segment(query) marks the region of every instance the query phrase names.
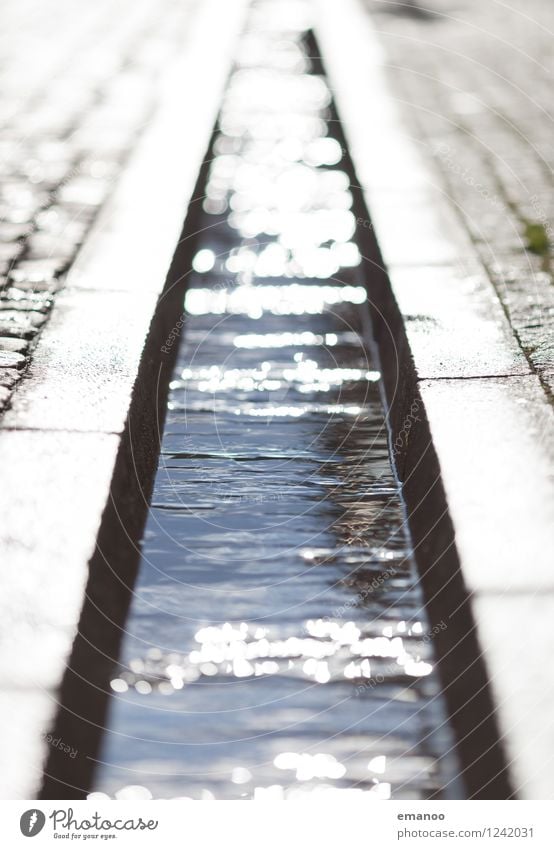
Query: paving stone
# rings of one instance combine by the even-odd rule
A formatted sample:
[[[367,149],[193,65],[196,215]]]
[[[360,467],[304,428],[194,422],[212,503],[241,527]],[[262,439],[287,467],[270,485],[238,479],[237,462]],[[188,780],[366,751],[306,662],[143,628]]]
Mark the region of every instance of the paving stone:
[[[55,694],[38,688],[26,690],[24,699],[20,689],[1,688],[0,693],[0,799],[24,799],[37,798],[42,780],[42,763],[48,748],[45,738],[55,717],[58,705]],[[13,720],[16,711],[17,721]]]
[[[0,223],[0,242],[14,242],[24,237],[28,231],[28,228],[22,224],[16,224],[4,221]]]
[[[37,292],[32,289],[21,288],[14,286],[8,286],[0,293],[0,303],[5,309],[14,308],[22,308],[25,310],[44,312],[48,312],[52,305],[53,301],[52,293],[40,291]]]
[[[59,193],[59,199],[61,203],[71,203],[86,206],[98,207],[106,197],[109,187],[108,182],[92,178],[80,177],[64,184]]]
[[[19,380],[21,376],[19,372],[15,369],[5,368],[0,368],[0,386],[11,389]]]
[[[67,430],[97,430],[122,432],[144,339],[148,329],[156,301],[155,294],[139,296],[135,294],[75,292],[65,291],[59,295],[56,308],[33,356],[32,374],[25,382],[25,393],[18,393],[11,409],[4,418],[5,426],[21,428],[34,427]]]
[[[27,260],[19,262],[16,269],[10,270],[9,278],[16,286],[22,286],[25,284],[32,284],[38,288],[41,286],[51,286],[56,276],[61,270],[59,264],[48,259],[49,260]]]
[[[26,257],[30,260],[36,259],[38,260],[47,259],[51,260],[53,254],[55,256],[61,268],[70,260],[76,251],[78,243],[74,240],[69,240],[63,235],[58,237],[42,232],[36,232],[27,240],[26,247]]]
[[[5,262],[3,261],[12,262],[18,256],[21,251],[21,245],[18,243],[6,243],[0,242],[0,261]]]
[[[392,268],[389,273],[395,298],[404,317],[407,334],[419,377],[473,377],[497,375],[527,374],[530,368],[483,269],[476,263],[472,266],[468,264],[466,271],[459,267]]]
[[[5,386],[0,385],[0,409],[4,409],[9,401],[11,394],[11,389]]]
[[[551,554],[554,543],[554,500],[552,488],[552,476],[554,472],[554,442],[553,413],[535,376],[486,379],[421,381],[420,390],[430,423],[433,440],[441,466],[442,478],[456,534],[456,541],[466,582],[471,592],[554,591],[554,576]]]
[[[13,649],[0,653],[0,681],[21,686],[48,686],[59,681],[80,613],[87,574],[87,563],[92,553],[118,444],[116,436],[97,434],[4,431],[0,440],[0,464],[3,484],[0,494],[0,506],[3,519],[0,534],[0,555],[3,565],[3,579],[10,588],[0,604],[0,630]],[[79,522],[79,534],[74,533],[75,522]],[[46,504],[54,505],[53,509],[45,509]]]
[[[16,224],[22,224],[31,222],[34,216],[34,210],[18,208],[11,204],[3,202],[0,198],[0,220]]]
[[[554,795],[553,753],[554,749],[554,727],[551,708],[554,698],[554,669],[546,659],[554,643],[554,594],[537,591],[529,591],[520,595],[500,594],[477,596],[474,603],[479,620],[481,641],[490,659],[491,682],[497,703],[501,705],[501,729],[508,752],[515,788],[521,799],[552,799]]]
[[[20,353],[6,350],[2,350],[2,347],[0,343],[0,368],[15,369],[22,369],[25,365],[27,361],[25,356]]]
[[[0,310],[0,336],[20,337],[26,339],[32,338],[46,320],[46,316],[36,311],[20,312],[16,310]]]
[[[26,352],[29,347],[29,341],[22,339],[18,339],[14,337],[0,337],[0,351],[9,352],[13,352],[21,354]]]
[[[470,241],[459,225],[451,210],[444,206],[439,196],[433,199],[429,192],[421,196],[415,194],[402,197],[394,192],[376,191],[368,193],[368,201],[373,225],[385,263],[388,267],[400,265],[408,266],[437,264],[444,265],[459,262],[473,253]]]
[[[20,269],[12,275],[10,272],[10,281],[11,285],[3,291],[4,297],[8,297],[11,289],[21,297],[25,296],[30,297],[44,293],[43,297],[52,301],[51,297],[63,286],[63,280],[55,277],[47,277],[36,275],[28,275],[24,273],[20,273]]]
[[[550,399],[554,402],[554,372],[552,371],[541,373],[541,381]]]
[[[51,300],[45,298],[33,297],[32,292],[30,298],[17,297],[13,297],[14,294],[22,294],[13,288],[7,290],[2,293],[3,297],[0,301],[0,318],[7,312],[33,313],[35,312],[46,313],[51,305]]]
[[[540,259],[527,254],[525,257],[511,256],[498,257],[490,269],[490,274],[504,305],[511,323],[522,347],[537,373],[545,380],[546,374],[553,371],[554,361],[554,289],[550,275],[542,269]]]
[[[62,238],[74,246],[79,245],[86,233],[89,226],[90,222],[85,220],[71,220],[66,216],[62,216],[56,213],[50,216],[51,210],[49,209],[44,214],[45,217],[41,219],[40,214],[37,218],[37,233],[46,236],[54,241],[54,245],[57,245],[56,239]]]
[[[4,323],[10,323],[27,322],[39,328],[46,320],[46,316],[36,310],[18,310],[16,306],[8,303],[4,309],[5,301],[0,308],[0,321]],[[5,334],[9,336],[14,334]]]

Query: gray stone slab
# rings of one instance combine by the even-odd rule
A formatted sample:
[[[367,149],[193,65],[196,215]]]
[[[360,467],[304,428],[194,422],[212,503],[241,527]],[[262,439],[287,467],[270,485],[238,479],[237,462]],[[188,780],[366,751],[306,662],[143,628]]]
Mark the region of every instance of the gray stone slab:
[[[440,192],[428,186],[425,192],[408,193],[401,191],[376,190],[369,184],[366,190],[366,199],[385,266],[419,266],[454,264],[470,257],[473,253],[471,244],[452,211],[444,202]]]
[[[392,268],[389,272],[393,293],[403,316],[410,346],[419,378],[499,376],[530,373],[530,367],[516,339],[490,283],[476,262],[473,266]]]
[[[118,436],[94,433],[41,432],[35,431],[4,431],[0,439],[0,466],[2,470],[0,550],[2,559],[3,600],[0,606],[0,685],[26,687],[34,686],[49,687],[59,683],[72,643],[81,609],[88,572],[87,564],[93,552],[101,516],[112,476],[119,441]]]
[[[554,594],[538,592],[521,595],[485,595],[475,599],[474,606],[479,622],[481,642],[487,654],[492,686],[499,709],[501,729],[512,771],[514,784],[519,798],[552,800],[554,796],[554,723],[552,709],[554,698],[554,669],[550,660],[554,651]]]
[[[36,798],[41,785],[42,773],[42,763],[48,748],[46,736],[57,709],[56,697],[52,692],[38,689],[26,690],[4,688],[0,690],[0,799],[21,799]],[[18,721],[13,721],[16,714]]]
[[[444,486],[466,584],[472,592],[554,591],[554,564],[551,557],[554,544],[554,417],[535,376],[466,380],[440,380],[424,381],[419,385],[429,422],[433,443],[439,459]]]
[[[12,405],[4,419],[4,427],[88,431],[119,432],[123,430],[140,358],[156,302],[155,294],[107,293],[69,290],[60,293],[51,319],[41,338],[27,375],[12,398]]]
[[[26,358],[19,352],[0,350],[0,368],[15,369],[19,369],[23,368],[26,362]]]
[[[27,340],[19,339],[12,337],[0,337],[0,354],[7,352],[14,352],[20,354],[25,353],[29,347],[29,343]]]
[[[8,388],[12,388],[16,384],[20,378],[20,374],[17,370],[10,368],[0,368],[0,386]]]

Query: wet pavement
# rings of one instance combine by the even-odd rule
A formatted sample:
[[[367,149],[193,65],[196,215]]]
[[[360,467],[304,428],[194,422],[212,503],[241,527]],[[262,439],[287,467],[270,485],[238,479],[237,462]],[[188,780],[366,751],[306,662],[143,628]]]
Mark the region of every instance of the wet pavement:
[[[434,664],[433,644],[418,583],[397,482],[390,464],[378,366],[370,354],[366,284],[360,263],[349,178],[330,118],[331,93],[310,55],[308,6],[264,0],[253,5],[219,120],[185,307],[183,339],[177,342],[179,323],[164,343],[165,353],[179,343],[157,476],[144,539],[142,557],[118,669],[114,672],[109,720],[92,793],[119,798],[278,799],[336,791],[367,794],[376,799],[417,799],[453,795],[454,761]]]

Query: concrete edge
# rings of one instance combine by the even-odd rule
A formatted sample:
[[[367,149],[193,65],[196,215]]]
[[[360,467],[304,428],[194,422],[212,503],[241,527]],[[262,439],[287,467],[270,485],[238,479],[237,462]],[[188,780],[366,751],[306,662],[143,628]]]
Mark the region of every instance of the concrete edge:
[[[3,520],[0,548],[9,569],[11,594],[0,605],[0,619],[19,628],[18,662],[2,670],[2,690],[9,695],[9,714],[18,713],[26,726],[18,731],[27,744],[13,784],[0,790],[4,798],[35,798],[42,781],[44,760],[56,751],[43,740],[59,713],[59,690],[69,657],[75,657],[74,640],[84,607],[105,606],[106,618],[117,631],[128,602],[134,567],[132,559],[125,574],[114,575],[120,560],[110,561],[111,549],[127,545],[135,554],[157,459],[157,444],[165,385],[159,375],[172,364],[161,362],[162,329],[171,327],[180,311],[175,252],[214,126],[247,2],[235,0],[222,6],[218,0],[207,0],[192,22],[187,45],[160,87],[160,105],[137,145],[109,201],[101,211],[70,272],[38,344],[28,375],[21,383],[0,429],[2,476],[9,486],[0,495]],[[93,732],[88,750],[86,737],[80,739],[78,775],[89,775],[96,738]],[[110,576],[96,595],[91,596],[92,578],[102,567]],[[118,337],[110,341],[99,329],[98,318],[103,315]],[[87,791],[83,784],[58,795],[74,799]],[[118,617],[110,594],[116,582],[120,585]],[[37,598],[36,586],[55,590],[41,604]],[[11,722],[6,714],[1,735],[9,742]],[[96,708],[105,709],[105,694],[98,693]],[[8,757],[12,748],[0,740],[0,751]],[[135,499],[138,491],[146,501],[143,512]],[[100,651],[117,646],[100,641]]]
[[[330,0],[317,0],[315,31],[358,183],[358,215],[369,209],[365,256],[373,324],[383,370],[393,452],[407,504],[414,545],[432,623],[447,618],[448,627],[435,638],[440,670],[469,798],[553,798],[552,771],[541,766],[546,748],[554,754],[554,729],[543,694],[554,687],[554,673],[547,670],[547,652],[537,661],[536,646],[523,618],[518,624],[506,612],[508,608],[529,611],[528,597],[543,594],[539,630],[554,645],[554,599],[550,557],[554,511],[552,480],[552,413],[536,375],[532,375],[467,235],[448,206],[447,198],[401,122],[385,78],[384,55],[368,14],[357,0],[346,0],[339,8]],[[440,289],[441,274],[445,291],[455,280],[455,307],[463,312],[463,335],[458,334],[455,314],[448,327],[449,293]],[[479,356],[482,334],[488,325],[494,340],[490,359],[486,350]],[[423,345],[413,323],[414,313],[430,325]],[[460,368],[459,359],[463,349],[471,354]],[[514,675],[513,660],[515,645],[520,662]],[[436,278],[430,291],[425,278]]]

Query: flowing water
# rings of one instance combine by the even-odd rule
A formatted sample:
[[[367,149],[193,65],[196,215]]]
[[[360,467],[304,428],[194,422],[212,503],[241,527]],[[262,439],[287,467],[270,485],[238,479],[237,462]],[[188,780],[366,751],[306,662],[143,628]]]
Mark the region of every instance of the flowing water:
[[[309,7],[299,2],[263,0],[253,4],[218,122],[180,342],[171,334],[164,347],[179,345],[157,477],[143,543],[142,559],[113,689],[109,721],[96,775],[95,792],[121,798],[263,799],[335,792],[364,793],[375,798],[419,799],[448,794],[450,739],[433,664],[433,648],[414,566],[399,489],[390,464],[378,366],[369,354],[366,282],[360,263],[349,178],[341,164],[344,151],[332,132],[330,89],[310,58],[307,39]]]

